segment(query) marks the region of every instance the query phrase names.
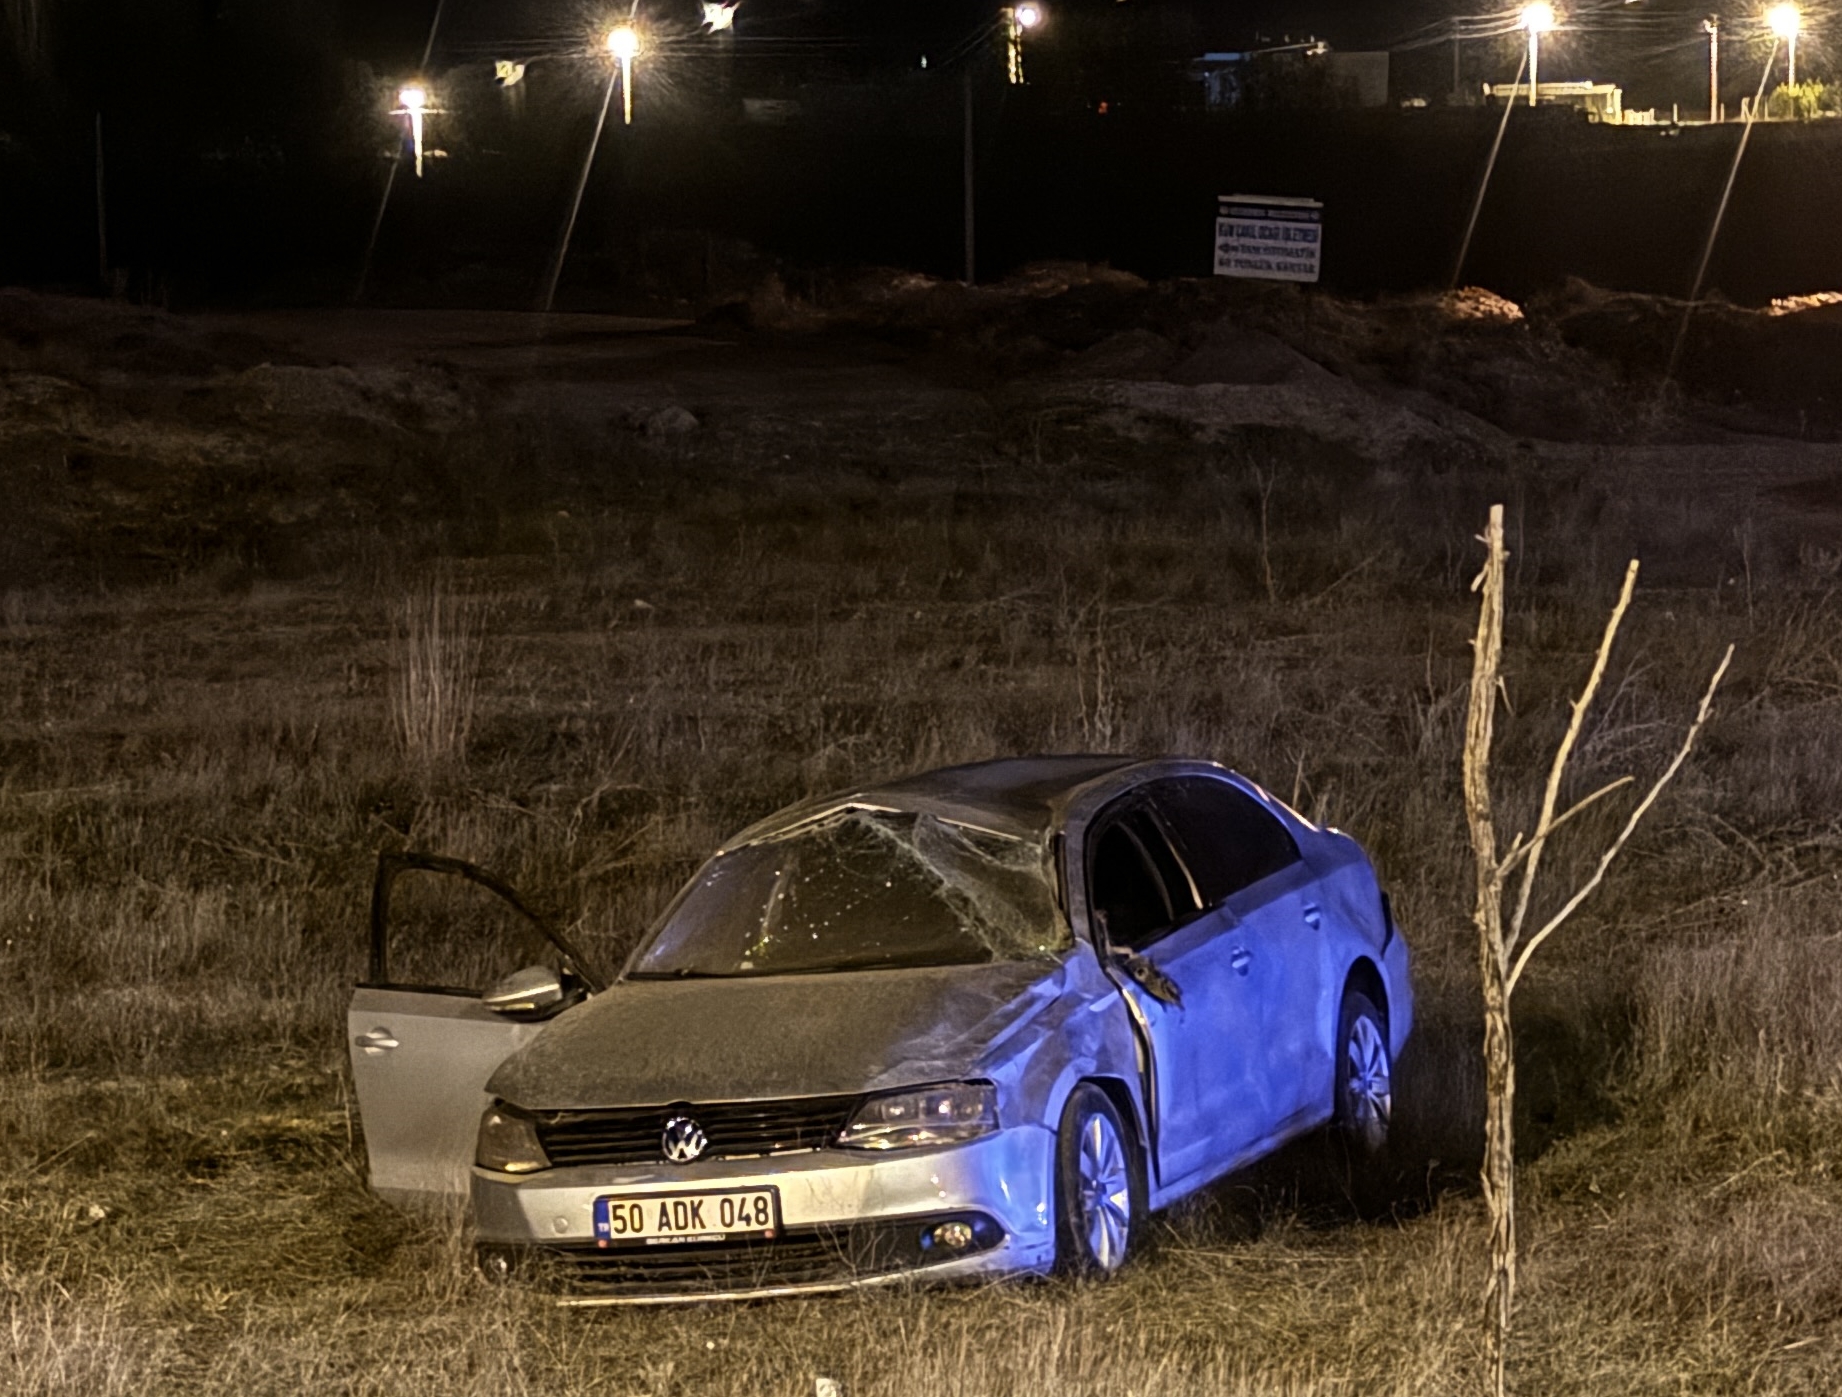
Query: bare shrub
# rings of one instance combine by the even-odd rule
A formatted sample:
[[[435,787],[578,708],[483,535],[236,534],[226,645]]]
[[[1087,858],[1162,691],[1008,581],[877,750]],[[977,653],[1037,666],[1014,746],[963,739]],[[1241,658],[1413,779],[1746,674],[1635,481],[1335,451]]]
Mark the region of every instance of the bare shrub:
[[[1489,778],[1496,709],[1501,692],[1506,550],[1502,504],[1491,505],[1485,534],[1486,560],[1473,588],[1481,593],[1463,757],[1464,799],[1474,856],[1476,883],[1474,922],[1479,934],[1479,963],[1483,1002],[1486,1082],[1486,1148],[1482,1179],[1490,1220],[1491,1270],[1485,1293],[1486,1391],[1504,1397],[1517,1268],[1514,1129],[1515,1066],[1511,1011],[1514,988],[1537,949],[1560,928],[1596,888],[1654,802],[1688,756],[1708,718],[1714,695],[1733,657],[1733,645],[1727,647],[1675,757],[1630,812],[1617,836],[1605,847],[1595,867],[1561,906],[1524,939],[1523,931],[1546,845],[1554,832],[1590,806],[1630,781],[1619,777],[1557,813],[1560,792],[1587,714],[1600,688],[1621,621],[1631,601],[1639,564],[1632,559],[1580,697],[1572,703],[1570,722],[1552,757],[1538,819],[1531,835],[1515,834],[1501,854]],[[1521,865],[1513,913],[1506,920],[1502,898]]]
[[[481,607],[458,597],[439,581],[406,597],[397,607],[392,632],[391,712],[400,748],[410,760],[425,765],[464,762],[475,716],[485,619]]]

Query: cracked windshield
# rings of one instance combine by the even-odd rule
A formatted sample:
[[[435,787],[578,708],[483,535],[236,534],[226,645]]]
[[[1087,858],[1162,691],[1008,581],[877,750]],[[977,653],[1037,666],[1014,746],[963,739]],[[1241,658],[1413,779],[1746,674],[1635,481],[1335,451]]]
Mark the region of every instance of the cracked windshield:
[[[1057,915],[1044,852],[1038,843],[976,831],[926,815],[848,809],[799,827],[783,836],[740,847],[712,861],[642,955],[634,973],[639,978],[766,975],[866,968],[987,963],[1049,955],[1068,946],[1068,933]]]

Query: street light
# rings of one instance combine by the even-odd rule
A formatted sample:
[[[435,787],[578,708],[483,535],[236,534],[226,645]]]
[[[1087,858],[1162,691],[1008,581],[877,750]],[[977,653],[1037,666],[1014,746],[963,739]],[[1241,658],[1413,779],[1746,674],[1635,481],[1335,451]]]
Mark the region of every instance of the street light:
[[[1787,85],[1795,87],[1796,83],[1796,53],[1797,39],[1801,29],[1801,15],[1796,5],[1788,3],[1773,5],[1766,13],[1767,23],[1774,35],[1787,41],[1788,49]]]
[[[1555,12],[1550,4],[1534,3],[1526,6],[1520,13],[1520,26],[1528,33],[1529,105],[1532,109],[1537,104],[1539,36],[1554,29],[1557,23]]]
[[[1005,8],[1000,13],[1006,36],[1007,77],[1010,84],[1019,85],[1025,82],[1023,63],[1023,36],[1025,32],[1036,28],[1044,22],[1046,13],[1042,5],[1031,0]]]
[[[425,87],[413,84],[402,88],[398,95],[399,106],[393,114],[407,116],[410,128],[415,162],[415,173],[418,178],[422,177],[424,170],[424,116],[429,107],[429,94]]]
[[[609,52],[619,63],[623,102],[623,112],[624,124],[632,125],[632,91],[631,78],[633,61],[641,50],[640,36],[634,26],[623,24],[610,31],[606,40],[606,46]]]
[[[1718,14],[1709,16],[1702,22],[1702,28],[1708,36],[1709,70],[1709,123],[1719,121],[1719,41],[1720,23]]]

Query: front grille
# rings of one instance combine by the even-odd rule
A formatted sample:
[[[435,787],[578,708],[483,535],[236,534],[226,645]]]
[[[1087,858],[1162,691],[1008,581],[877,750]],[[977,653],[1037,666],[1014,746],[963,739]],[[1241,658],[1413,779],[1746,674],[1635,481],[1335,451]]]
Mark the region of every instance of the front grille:
[[[695,1119],[709,1141],[700,1159],[731,1159],[814,1149],[832,1144],[848,1122],[861,1098],[851,1095],[692,1105],[685,1104],[597,1110],[543,1112],[537,1115],[537,1133],[548,1158],[554,1166],[656,1162],[662,1160],[661,1139],[666,1122],[679,1114]]]
[[[568,1294],[583,1296],[687,1296],[803,1285],[845,1285],[854,1280],[897,1274],[978,1254],[1000,1243],[1004,1233],[994,1220],[981,1213],[956,1213],[792,1232],[777,1239],[619,1249],[577,1245],[534,1247],[503,1254],[512,1263],[508,1270]],[[940,1223],[967,1222],[975,1239],[970,1247],[950,1253],[922,1245],[923,1235]]]

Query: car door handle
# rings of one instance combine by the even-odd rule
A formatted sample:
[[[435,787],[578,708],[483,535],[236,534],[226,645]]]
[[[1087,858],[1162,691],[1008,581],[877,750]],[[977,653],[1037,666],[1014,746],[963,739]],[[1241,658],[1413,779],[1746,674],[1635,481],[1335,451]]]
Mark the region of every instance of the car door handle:
[[[1307,904],[1303,910],[1303,919],[1310,928],[1317,931],[1321,926],[1322,916],[1320,908],[1315,904]]]
[[[1235,947],[1230,953],[1230,965],[1237,974],[1244,976],[1249,974],[1251,963],[1253,958],[1251,952],[1244,947]]]
[[[386,1029],[380,1027],[358,1036],[354,1041],[367,1055],[375,1056],[398,1047],[400,1042]]]

